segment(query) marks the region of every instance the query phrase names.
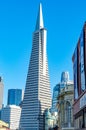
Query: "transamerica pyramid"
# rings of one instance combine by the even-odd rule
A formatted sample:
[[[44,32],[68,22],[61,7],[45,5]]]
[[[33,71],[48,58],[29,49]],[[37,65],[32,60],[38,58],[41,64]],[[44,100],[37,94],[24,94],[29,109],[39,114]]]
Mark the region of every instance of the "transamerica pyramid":
[[[20,123],[20,130],[44,130],[45,128],[44,117],[44,113],[46,109],[51,107],[51,101],[50,84],[48,70],[48,66],[46,50],[46,45],[47,31],[44,27],[42,11],[42,6],[40,3],[38,14],[35,31],[34,31],[33,35],[32,50],[30,60],[27,77],[25,90],[23,103],[22,108]]]

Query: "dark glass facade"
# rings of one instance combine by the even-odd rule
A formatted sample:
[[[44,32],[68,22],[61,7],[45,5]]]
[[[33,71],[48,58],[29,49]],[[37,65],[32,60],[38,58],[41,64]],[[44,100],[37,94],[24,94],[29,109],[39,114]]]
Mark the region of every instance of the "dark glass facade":
[[[81,94],[85,91],[86,87],[86,22],[81,32],[80,39],[79,37],[78,43],[74,52],[73,57],[73,65],[74,79],[74,92],[75,90],[74,94],[74,98],[75,100],[78,99]]]
[[[3,81],[1,75],[0,77],[0,109],[2,109],[3,103],[3,94],[4,86]]]
[[[80,35],[76,48],[74,52],[72,60],[73,60],[73,64],[74,80],[74,103],[73,110],[74,110],[73,112],[74,116],[75,130],[82,130],[83,128],[86,129],[86,21]]]
[[[8,92],[8,103],[6,104],[11,105],[15,105],[19,106],[22,100],[22,90],[20,89],[9,89]]]

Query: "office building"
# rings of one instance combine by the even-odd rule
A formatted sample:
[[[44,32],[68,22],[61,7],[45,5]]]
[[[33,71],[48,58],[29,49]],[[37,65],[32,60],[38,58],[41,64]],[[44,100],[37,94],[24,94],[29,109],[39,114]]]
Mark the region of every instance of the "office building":
[[[50,127],[52,128],[58,125],[58,109],[57,109],[57,103],[58,101],[57,101],[57,98],[60,91],[60,84],[55,85],[55,87],[53,88],[52,106],[48,112],[48,114],[50,112],[51,116],[49,117],[48,116],[45,117],[45,122],[47,125],[46,127],[48,128],[48,125],[50,126],[52,120],[53,121],[53,127]],[[48,123],[50,123],[48,124]],[[53,120],[54,119],[54,120]]]
[[[65,72],[67,71],[63,72],[62,71],[61,78],[61,83],[64,82],[70,81],[69,80],[69,72]]]
[[[52,105],[52,112],[58,112],[57,107],[57,98],[60,91],[60,84],[58,84],[53,88],[53,92]]]
[[[0,109],[2,109],[3,101],[3,92],[4,86],[2,78],[0,76]]]
[[[9,126],[11,130],[15,130],[19,129],[19,125],[21,112],[21,108],[18,106],[12,105],[8,105],[10,106],[7,106],[2,109],[1,116],[1,120],[9,124]]]
[[[62,88],[63,89],[69,81],[69,72],[65,71],[61,73],[61,81],[53,88],[53,92],[52,105],[52,110],[50,111],[57,112],[58,111],[57,108],[57,101],[58,103],[57,98]]]
[[[25,90],[23,103],[22,106],[22,110],[20,124],[20,129],[23,130],[43,130],[45,129],[44,118],[45,120],[44,115],[45,109],[50,108],[51,106],[51,101],[50,84],[48,70],[47,52],[46,51],[47,30],[44,28],[42,12],[42,6],[40,3],[39,9],[36,26],[35,30],[33,34],[33,39],[32,50],[31,54],[29,67],[27,77]]]
[[[23,98],[22,97],[22,89],[9,89],[8,92],[8,103],[6,104],[11,105],[15,105],[19,106]]]
[[[74,106],[73,110],[74,108],[74,114],[73,112],[74,116],[75,130],[85,130],[86,128],[86,21],[82,29],[79,39],[77,44],[72,58],[73,64],[73,70],[74,74],[73,72],[74,80]]]

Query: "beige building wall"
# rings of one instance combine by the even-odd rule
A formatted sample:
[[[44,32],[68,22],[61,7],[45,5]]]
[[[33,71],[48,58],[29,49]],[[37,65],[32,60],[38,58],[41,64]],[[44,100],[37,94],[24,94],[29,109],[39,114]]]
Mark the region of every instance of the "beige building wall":
[[[58,106],[57,104],[58,110],[58,115],[59,113],[58,117],[59,115],[58,120],[58,124],[60,128],[74,127],[73,126],[73,108],[74,94],[74,87],[73,82],[67,82],[67,83],[64,88],[61,89],[58,97]]]

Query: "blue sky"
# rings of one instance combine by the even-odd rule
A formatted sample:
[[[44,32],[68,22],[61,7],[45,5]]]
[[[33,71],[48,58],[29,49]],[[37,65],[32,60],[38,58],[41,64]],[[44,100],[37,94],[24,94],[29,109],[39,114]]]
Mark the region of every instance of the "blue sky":
[[[39,4],[41,1],[43,8],[44,25],[48,32],[47,41],[47,49],[48,61],[50,77],[51,87],[51,91],[54,85],[60,81],[61,73],[63,71],[69,71],[70,73],[70,79],[73,79],[72,60],[72,56],[75,48],[82,29],[84,23],[86,19],[86,0],[53,0],[55,1],[49,0],[1,0],[0,3],[0,74],[3,78],[4,84],[4,102],[6,105],[7,101],[7,95],[8,89],[13,88],[25,88],[25,85],[30,56],[32,44],[32,33],[34,32],[37,16]]]

